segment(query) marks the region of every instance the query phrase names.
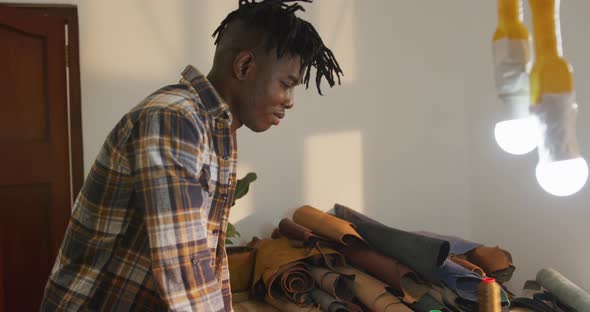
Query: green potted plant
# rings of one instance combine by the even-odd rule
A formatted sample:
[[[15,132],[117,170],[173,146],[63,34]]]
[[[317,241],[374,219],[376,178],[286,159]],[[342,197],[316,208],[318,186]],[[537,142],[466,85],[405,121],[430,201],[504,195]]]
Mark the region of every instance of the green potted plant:
[[[228,223],[226,234],[226,250],[228,257],[228,262],[230,277],[230,283],[233,293],[243,292],[247,292],[251,284],[251,280],[253,272],[255,259],[255,251],[253,248],[246,246],[232,246],[234,242],[231,240],[241,236],[232,223]],[[234,199],[232,206],[234,206],[236,200],[244,196],[248,193],[250,184],[257,179],[257,175],[251,172],[237,181],[235,190]]]

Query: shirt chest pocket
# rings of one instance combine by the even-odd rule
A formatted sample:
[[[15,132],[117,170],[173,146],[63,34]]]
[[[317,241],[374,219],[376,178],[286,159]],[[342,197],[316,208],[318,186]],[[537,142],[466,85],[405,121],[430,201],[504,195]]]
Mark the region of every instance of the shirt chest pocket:
[[[200,173],[199,180],[201,187],[208,197],[213,197],[217,189],[218,180],[219,174],[219,167],[216,161],[212,161],[203,165]]]

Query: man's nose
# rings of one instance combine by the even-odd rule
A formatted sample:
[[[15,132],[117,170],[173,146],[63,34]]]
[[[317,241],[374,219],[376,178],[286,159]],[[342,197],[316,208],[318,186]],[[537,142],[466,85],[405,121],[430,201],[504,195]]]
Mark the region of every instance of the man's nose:
[[[292,90],[290,93],[289,99],[286,101],[285,106],[286,109],[291,109],[294,105],[294,93]]]

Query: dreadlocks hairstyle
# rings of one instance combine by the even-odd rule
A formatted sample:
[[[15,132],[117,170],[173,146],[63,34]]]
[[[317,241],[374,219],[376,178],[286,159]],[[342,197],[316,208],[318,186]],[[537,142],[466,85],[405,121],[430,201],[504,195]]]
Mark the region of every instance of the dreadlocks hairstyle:
[[[267,52],[276,49],[278,59],[287,53],[301,56],[302,69],[305,73],[303,81],[308,89],[309,85],[311,66],[316,68],[316,84],[319,94],[322,95],[320,84],[324,76],[331,88],[335,83],[335,76],[340,84],[340,77],[343,73],[331,50],[326,47],[314,27],[308,22],[296,16],[294,12],[306,10],[297,2],[310,2],[314,0],[264,0],[260,2],[253,0],[239,0],[239,8],[227,15],[212,35],[215,39],[216,46],[225,34],[224,30],[235,21],[240,21],[246,31],[253,31],[261,33],[266,40],[265,47]]]

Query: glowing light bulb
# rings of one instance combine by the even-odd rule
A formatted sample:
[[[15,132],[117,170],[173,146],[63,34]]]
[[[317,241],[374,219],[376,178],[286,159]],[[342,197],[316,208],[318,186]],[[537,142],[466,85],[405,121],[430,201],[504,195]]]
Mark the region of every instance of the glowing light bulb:
[[[539,162],[536,168],[536,177],[539,184],[546,192],[556,196],[569,196],[579,191],[586,183],[588,176],[588,166],[586,161],[581,157],[577,157],[577,158],[559,161],[549,162]]]
[[[494,133],[496,141],[500,148],[506,152],[515,155],[522,155],[530,152],[535,149],[539,140],[539,135],[536,118],[531,116],[523,118],[509,120],[498,122],[495,126]]]

